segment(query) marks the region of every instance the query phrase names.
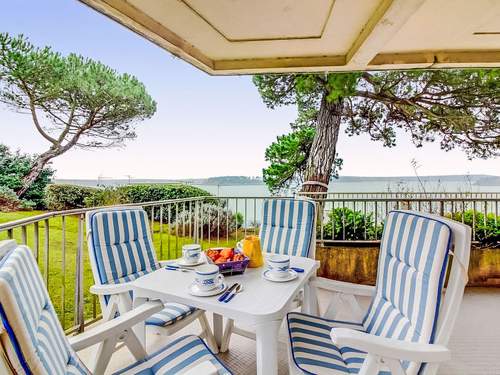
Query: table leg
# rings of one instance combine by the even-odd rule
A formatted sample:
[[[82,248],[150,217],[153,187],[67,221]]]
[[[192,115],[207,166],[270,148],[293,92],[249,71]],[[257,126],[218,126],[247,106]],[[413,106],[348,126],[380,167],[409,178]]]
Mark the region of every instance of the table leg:
[[[256,328],[256,357],[257,375],[274,375],[278,373],[278,342],[279,329],[281,325],[281,320],[276,320],[274,321],[270,321],[258,324]]]
[[[144,348],[146,351],[146,336],[145,338],[146,330],[145,321],[142,321],[133,327],[133,331],[137,336],[141,344]],[[147,298],[136,297],[133,301],[133,307],[135,308],[147,302],[148,300]]]
[[[213,330],[214,336],[216,343],[219,348],[221,347],[223,332],[223,319],[222,315],[215,313],[213,313]]]

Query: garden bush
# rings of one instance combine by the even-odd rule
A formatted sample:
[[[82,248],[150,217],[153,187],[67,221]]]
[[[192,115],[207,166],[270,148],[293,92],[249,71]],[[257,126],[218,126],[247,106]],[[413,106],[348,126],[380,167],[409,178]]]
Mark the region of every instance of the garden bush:
[[[449,213],[444,216],[460,222],[463,222],[471,227],[474,227],[476,240],[479,241],[481,247],[500,247],[500,216],[495,216],[495,213],[490,213],[485,216],[482,212],[471,210],[467,210],[464,212],[455,212],[453,215]]]
[[[47,208],[51,210],[66,210],[86,207],[86,199],[90,197],[99,190],[95,188],[75,185],[57,184],[52,184],[47,187],[45,199]]]
[[[178,184],[139,184],[135,185],[130,185],[115,187],[109,187],[102,189],[96,189],[93,194],[89,196],[84,200],[87,207],[91,207],[112,205],[149,202],[205,196],[210,197],[210,193],[202,189],[188,185]],[[175,222],[176,214],[185,208],[180,203],[177,208],[175,205],[168,206],[164,206],[163,216],[166,223],[170,217],[170,222]],[[154,213],[154,220],[160,220],[160,210],[156,209]],[[206,203],[216,204],[215,198],[208,198],[202,201]],[[145,207],[146,211],[151,215],[151,208]]]
[[[30,170],[32,164],[36,158],[36,155],[23,154],[19,152],[12,152],[6,145],[0,144],[0,186],[7,188],[14,192],[18,191],[23,185],[23,179]],[[45,190],[51,179],[54,172],[55,171],[49,167],[46,166],[19,201],[19,208],[30,208],[45,209]],[[4,190],[4,199],[6,199],[5,192]]]
[[[21,205],[21,202],[14,191],[6,186],[0,185],[0,211],[5,212],[11,211],[15,211],[19,209]]]
[[[211,238],[222,238],[231,235],[236,229],[241,227],[242,221],[242,215],[238,213],[235,214],[225,208],[221,205],[215,204],[204,204],[201,209],[201,212],[198,213],[193,210],[187,210],[180,212],[174,223],[172,231],[173,233],[186,234],[190,233],[189,227],[191,224],[191,233],[193,231],[195,220],[199,229],[202,226],[203,237],[206,238],[210,235]]]
[[[324,239],[347,240],[373,240],[380,236],[383,230],[383,223],[377,223],[376,233],[375,230],[375,223],[372,213],[364,213],[361,211],[355,211],[349,208],[345,207],[343,208],[336,208],[329,212],[327,221],[324,225],[323,234]]]

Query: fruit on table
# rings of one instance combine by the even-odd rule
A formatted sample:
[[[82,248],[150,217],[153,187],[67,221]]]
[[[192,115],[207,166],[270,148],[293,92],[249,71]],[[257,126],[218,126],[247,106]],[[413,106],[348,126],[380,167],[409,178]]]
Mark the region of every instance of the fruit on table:
[[[220,264],[228,262],[242,261],[246,259],[246,257],[244,254],[237,252],[232,248],[215,248],[211,249],[206,249],[206,255],[216,264]]]
[[[206,255],[211,258],[211,260],[215,262],[220,256],[220,251],[218,250],[209,249],[208,251],[207,249],[207,253]]]
[[[229,260],[226,258],[221,256],[219,257],[215,260],[215,264],[220,264],[225,263]]]
[[[241,261],[245,259],[245,256],[242,254],[238,253],[234,255],[233,260],[234,261]]]
[[[224,249],[220,251],[220,256],[225,258],[230,259],[234,256],[234,250],[231,248],[224,248]]]

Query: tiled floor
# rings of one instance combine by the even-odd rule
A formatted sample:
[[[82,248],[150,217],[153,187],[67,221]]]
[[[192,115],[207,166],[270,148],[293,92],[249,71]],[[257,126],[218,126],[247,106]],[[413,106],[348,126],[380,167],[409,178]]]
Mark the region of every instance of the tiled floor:
[[[450,344],[453,357],[451,361],[441,366],[439,374],[448,375],[500,375],[500,288],[496,289],[468,288],[466,293]],[[229,351],[219,356],[235,374],[248,375],[255,374],[255,342],[239,336],[233,336]],[[108,369],[110,374],[133,360],[127,349],[122,348],[114,356]],[[286,332],[282,329],[280,335],[279,362],[279,374],[288,374],[288,368],[286,350]],[[158,336],[148,336],[148,350],[151,351],[165,344],[167,338]],[[200,332],[196,323],[180,332],[179,335]],[[80,353],[83,360],[88,360],[91,351],[87,350]],[[322,300],[326,300],[329,296],[323,295]]]

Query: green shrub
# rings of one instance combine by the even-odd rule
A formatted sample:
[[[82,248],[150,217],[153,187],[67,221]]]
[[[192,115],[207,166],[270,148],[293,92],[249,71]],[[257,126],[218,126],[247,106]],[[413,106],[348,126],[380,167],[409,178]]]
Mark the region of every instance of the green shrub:
[[[87,207],[93,207],[104,206],[117,205],[121,204],[128,203],[121,189],[114,187],[106,187],[97,189],[90,195],[84,199],[85,205]]]
[[[19,190],[23,185],[23,179],[30,170],[32,164],[36,157],[32,155],[22,154],[19,152],[11,152],[7,146],[0,144],[0,186],[6,187],[15,192]],[[20,205],[31,206],[40,210],[45,208],[45,191],[46,187],[49,183],[54,172],[50,167],[46,167],[21,198],[27,202]]]
[[[47,187],[46,192],[46,205],[49,210],[67,210],[71,209],[82,208],[86,206],[86,199],[94,194],[99,189],[75,185],[57,184],[52,184]]]
[[[122,192],[127,203],[137,203],[175,199],[189,198],[203,196],[210,196],[210,193],[202,189],[188,185],[178,184],[137,184],[133,185],[129,185],[117,188]]]
[[[11,211],[15,211],[19,209],[21,205],[21,202],[14,191],[6,186],[0,185],[0,211],[6,212]]]
[[[373,240],[379,238],[383,230],[383,227],[381,223],[377,223],[377,227],[375,232],[375,224],[372,212],[364,214],[362,211],[355,211],[349,208],[345,207],[343,208],[336,208],[329,212],[327,221],[324,226],[323,233],[323,237],[326,239],[345,240]]]
[[[191,211],[187,210],[180,212],[174,223],[172,233],[178,233],[181,235],[184,233],[189,234],[189,225],[193,231],[195,221],[200,229],[200,223],[202,226],[203,237],[222,238],[231,235],[236,229],[241,227],[242,216],[239,212],[235,214],[228,210],[217,204],[204,204],[200,211],[200,212]]]
[[[138,184],[136,185],[129,185],[117,187],[107,187],[103,189],[95,189],[94,193],[85,199],[85,206],[90,207],[136,203],[140,203],[197,197],[202,196],[211,196],[210,193],[202,189],[188,185],[176,184]],[[177,208],[175,205],[168,206],[164,206],[163,211],[163,216],[166,223],[170,217],[170,222],[175,222],[177,212],[183,211],[184,206],[180,203]],[[160,210],[156,209],[154,213],[154,220],[160,220]],[[211,204],[216,204],[215,198],[208,198],[203,202]],[[145,207],[146,211],[151,215],[151,208]]]
[[[494,247],[500,247],[500,216],[496,216],[492,213],[487,214],[486,216],[481,212],[472,210],[468,210],[464,212],[455,212],[453,215],[449,213],[444,216],[448,217],[459,222],[463,222],[471,227],[474,227],[475,233],[475,239],[480,242],[481,246]]]

